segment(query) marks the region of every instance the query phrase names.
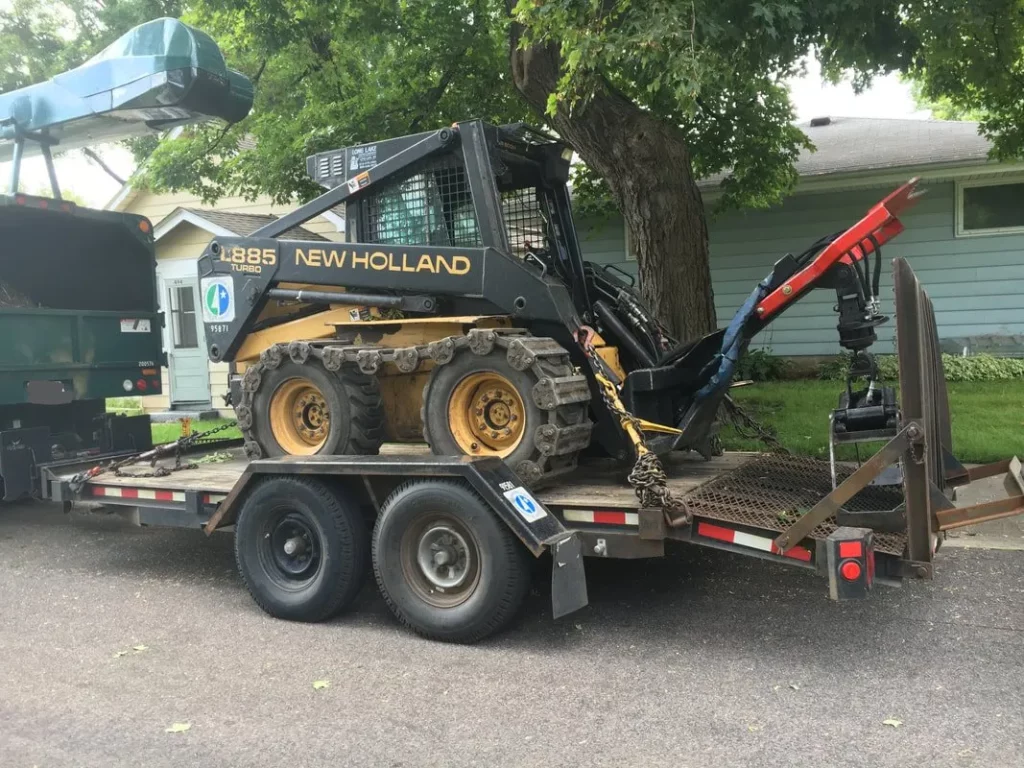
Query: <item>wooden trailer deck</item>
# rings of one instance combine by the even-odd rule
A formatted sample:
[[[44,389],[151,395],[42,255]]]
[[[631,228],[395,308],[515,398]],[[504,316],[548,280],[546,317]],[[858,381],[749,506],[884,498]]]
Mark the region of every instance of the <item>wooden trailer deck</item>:
[[[671,491],[684,499],[693,517],[735,524],[779,534],[833,490],[828,461],[783,455],[735,452],[705,460],[693,453],[662,456]],[[233,459],[218,463],[205,463],[161,477],[103,474],[90,481],[84,496],[94,498],[119,496],[142,499],[178,501],[188,490],[202,494],[207,503],[215,503],[230,492],[248,464],[237,450]],[[626,479],[630,467],[610,459],[584,459],[576,471],[557,484],[534,493],[536,497],[559,514],[569,509],[604,510],[633,512],[639,508],[638,498]],[[843,506],[852,511],[892,510],[903,501],[901,486],[868,486]],[[874,536],[876,550],[897,556],[904,552],[906,533],[878,533]],[[388,444],[381,449],[384,455],[423,455],[429,452],[424,444]],[[837,527],[833,518],[817,526],[808,537],[823,540]],[[845,480],[854,470],[856,465],[844,464],[838,467],[838,482]],[[141,475],[152,471],[148,465],[126,468]],[[131,497],[119,489],[133,489]]]
[[[577,471],[556,486],[536,492],[536,496],[546,504],[578,506],[582,504],[632,509],[638,506],[637,498],[626,479],[629,467],[610,459],[588,459],[583,461]],[[132,477],[131,473],[144,473],[152,471],[147,463],[124,469],[126,476],[103,474],[91,481],[90,485],[142,488],[157,490],[181,490],[185,488],[216,494],[228,494],[248,464],[237,449],[231,453],[236,457],[220,463],[199,464],[196,468],[177,471],[163,477]],[[738,467],[758,454],[748,453],[730,453],[706,462],[695,454],[682,454],[666,457],[664,463],[672,490],[680,495],[688,493],[700,485]],[[422,455],[430,453],[424,444],[386,444],[382,449],[382,454],[398,455],[407,454]],[[173,465],[172,459],[159,462],[167,466]]]

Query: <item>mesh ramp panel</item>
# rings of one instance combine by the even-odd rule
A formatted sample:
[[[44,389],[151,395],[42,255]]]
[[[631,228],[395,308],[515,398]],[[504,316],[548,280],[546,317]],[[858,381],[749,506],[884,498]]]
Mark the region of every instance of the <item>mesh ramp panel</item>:
[[[693,514],[700,517],[782,532],[824,497],[832,491],[829,462],[810,458],[768,454],[754,458],[737,468],[699,486],[684,497]],[[882,487],[868,486],[843,506],[850,511],[872,511],[893,509],[904,501],[901,487]],[[904,533],[874,533],[874,544],[877,551],[899,556],[903,553],[906,537]],[[837,528],[833,517],[812,530],[811,539],[824,539]],[[842,465],[837,468],[837,479],[841,484],[857,467]]]

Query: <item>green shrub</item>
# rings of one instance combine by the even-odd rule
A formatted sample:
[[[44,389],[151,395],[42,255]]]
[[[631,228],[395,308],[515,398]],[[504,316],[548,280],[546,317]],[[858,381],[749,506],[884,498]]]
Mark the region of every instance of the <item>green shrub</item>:
[[[760,382],[778,380],[784,378],[788,365],[788,361],[781,357],[775,356],[767,349],[759,349],[755,350],[749,350],[738,360],[734,380],[750,380]]]
[[[1005,381],[1024,378],[1024,358],[999,358],[986,354],[981,354],[965,357],[942,354],[945,379],[949,382]],[[837,356],[822,363],[819,368],[819,378],[826,380],[842,380],[846,378],[849,368],[849,356]],[[881,377],[885,381],[896,381],[898,377],[898,361],[896,355],[879,355],[875,357]]]
[[[982,354],[966,357],[943,354],[943,359],[946,381],[957,382],[997,381],[1011,380],[1024,378],[1024,358],[999,358],[986,354]]]

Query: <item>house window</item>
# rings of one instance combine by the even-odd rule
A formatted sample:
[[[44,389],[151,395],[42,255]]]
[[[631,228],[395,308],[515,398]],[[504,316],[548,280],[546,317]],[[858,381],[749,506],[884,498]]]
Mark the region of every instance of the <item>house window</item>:
[[[169,298],[173,344],[176,349],[189,349],[198,348],[198,330],[196,318],[194,295],[194,288],[190,285],[171,287]]]
[[[957,235],[964,236],[1024,232],[1024,179],[1010,182],[998,181],[963,182],[958,186],[957,203]]]

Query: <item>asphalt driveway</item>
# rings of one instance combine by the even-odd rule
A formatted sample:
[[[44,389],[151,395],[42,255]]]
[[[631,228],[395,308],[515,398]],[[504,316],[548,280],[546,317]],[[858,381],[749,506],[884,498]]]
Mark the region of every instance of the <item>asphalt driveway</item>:
[[[827,601],[825,583],[810,574],[720,552],[680,548],[662,562],[589,563],[592,606],[571,618],[552,622],[542,571],[522,619],[513,630],[473,648],[429,643],[398,627],[373,589],[367,586],[353,613],[323,625],[292,624],[267,618],[252,603],[234,571],[230,535],[134,528],[116,517],[63,513],[50,505],[0,507],[0,767],[69,766],[342,766],[495,765],[850,766],[1020,766],[1024,759],[1024,553],[970,548],[944,549],[936,581],[876,592],[866,603],[834,604]]]

